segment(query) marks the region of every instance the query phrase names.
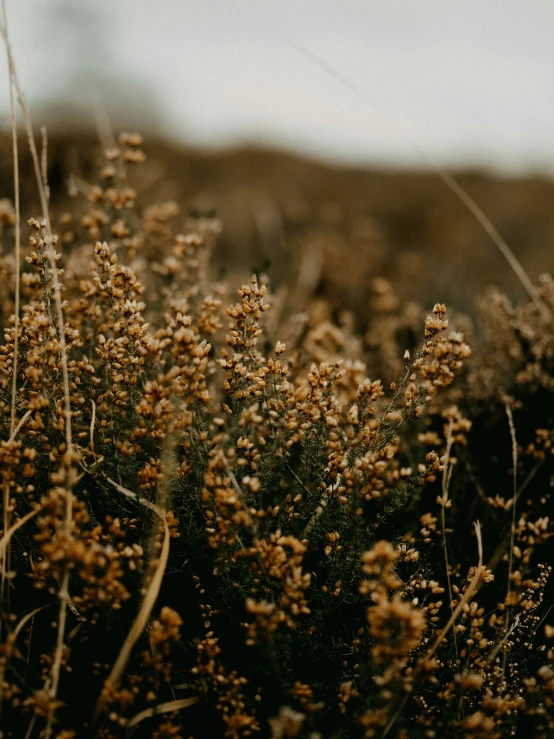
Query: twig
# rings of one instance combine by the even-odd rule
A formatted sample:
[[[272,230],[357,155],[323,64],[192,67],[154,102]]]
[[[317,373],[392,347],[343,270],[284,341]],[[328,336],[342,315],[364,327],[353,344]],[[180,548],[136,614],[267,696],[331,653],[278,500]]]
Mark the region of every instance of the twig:
[[[511,612],[510,604],[511,582],[512,573],[515,535],[517,490],[517,467],[518,459],[517,442],[511,406],[507,402],[505,407],[509,425],[512,448],[513,480],[512,517],[508,558],[508,574],[506,604],[507,606],[505,631],[506,635],[504,641],[506,641],[510,633],[509,624]],[[505,671],[506,659],[506,653],[504,653],[503,672]]]
[[[114,488],[127,497],[137,502],[154,512],[161,520],[164,531],[164,537],[161,551],[155,571],[149,584],[136,618],[128,634],[117,658],[109,674],[104,683],[104,688],[97,704],[95,718],[99,715],[101,707],[101,700],[106,691],[117,687],[135,644],[143,632],[157,599],[168,560],[170,535],[166,511],[150,501],[139,498],[137,494],[116,482],[105,475],[105,478]]]
[[[179,699],[161,704],[151,708],[146,709],[136,715],[126,723],[126,728],[130,729],[136,726],[145,719],[161,714],[178,711],[195,704],[199,701],[199,697],[188,697],[190,698]]]
[[[499,652],[504,646],[510,636],[519,624],[520,618],[519,613],[514,620],[513,624],[506,632],[504,636],[494,647],[487,658],[487,663],[491,664],[496,657]]]
[[[13,441],[33,411],[29,408],[20,420],[15,428],[12,432],[10,437],[10,441]]]
[[[43,509],[39,506],[25,515],[14,524],[5,532],[0,540],[0,558],[2,557],[14,533]]]
[[[93,455],[95,454],[94,445],[94,433],[96,417],[96,404],[94,400],[95,399],[91,399],[92,410],[90,428],[90,445]]]
[[[14,190],[14,200],[16,216],[15,231],[15,260],[16,270],[15,275],[14,340],[12,371],[11,406],[10,415],[10,440],[14,437],[16,406],[19,338],[20,292],[20,263],[21,259],[20,240],[21,229],[20,222],[19,160],[14,98],[14,88],[11,68],[9,67],[10,110],[11,120]],[[1,601],[4,597],[4,592],[7,582],[8,594],[8,602],[7,607],[9,615],[9,608],[10,580],[6,581],[6,569],[10,567],[11,553],[8,549],[7,557],[2,561],[0,596]],[[9,483],[6,479],[3,491],[3,530],[7,531],[11,521],[9,502]],[[3,0],[3,29],[7,35],[7,19],[5,7],[5,0]],[[3,624],[0,620],[0,635]]]
[[[48,142],[47,129],[43,126],[41,129],[42,144],[41,157],[41,169],[42,181],[46,199],[48,206],[50,201],[50,189],[48,183],[47,171],[48,151]]]
[[[482,574],[485,569],[483,565],[483,552],[481,530],[479,522],[474,523],[478,545],[478,566],[474,575],[467,589],[450,618],[446,625],[441,631],[433,644],[426,654],[419,660],[414,671],[414,681],[418,675],[422,662],[427,662],[431,659],[442,642],[452,627],[464,607],[468,602],[477,588]],[[396,721],[409,698],[412,693],[407,693],[401,703],[394,715],[390,720],[385,729],[382,736],[386,737]]]
[[[66,465],[65,486],[67,494],[65,525],[67,535],[70,537],[73,514],[73,483],[71,469],[74,462],[72,435],[70,391],[67,351],[65,336],[65,328],[60,284],[58,278],[58,272],[52,244],[52,232],[49,215],[47,186],[44,181],[44,174],[40,165],[32,125],[31,115],[17,75],[8,33],[6,2],[2,0],[3,20],[1,31],[6,47],[11,87],[15,89],[22,112],[30,150],[32,157],[46,233],[50,241],[47,254],[54,280],[54,289],[63,377],[66,448]],[[52,677],[50,687],[51,706],[55,705],[56,692],[59,681],[59,672],[61,665],[66,617],[67,602],[62,592],[60,600],[60,610],[58,622],[58,632],[56,652],[52,667]],[[51,736],[54,711],[50,708],[44,734],[46,739]]]
[[[14,436],[17,379],[20,301],[20,272],[21,250],[21,225],[18,145],[14,98],[14,88],[8,52],[10,100],[11,130],[12,138],[13,174],[14,182],[15,226],[15,300],[14,313],[15,317],[14,334],[14,350],[12,372],[12,390],[10,424],[10,435]],[[5,7],[5,0],[3,0],[3,28],[7,36],[7,19]]]
[[[427,660],[432,657],[454,624],[464,606],[469,600],[476,589],[482,574],[485,569],[483,565],[483,553],[481,531],[479,521],[474,524],[478,542],[479,564],[466,592],[464,594],[443,630],[442,630],[429,651],[425,657]]]
[[[442,538],[449,597],[450,609],[453,613],[453,601],[452,588],[446,538],[445,509],[448,501],[450,477],[451,466],[450,465],[450,456],[453,440],[452,430],[453,426],[453,419],[451,418],[449,423],[447,435],[447,442],[445,458],[443,465],[441,507],[441,516]],[[454,644],[457,663],[459,660],[459,656],[455,629],[453,633],[454,639]]]
[[[6,640],[6,645],[14,645],[20,632],[27,622],[35,616],[39,612],[46,608],[51,604],[46,604],[35,609],[21,618],[21,619],[15,628],[8,636]],[[6,666],[6,658],[0,660],[0,706],[3,705],[4,678]]]
[[[337,490],[340,485],[342,475],[339,473],[336,481],[334,485],[329,485],[327,489],[323,493],[320,499],[319,504],[301,534],[301,539],[303,539],[310,533],[319,517],[320,517],[327,505],[331,494]]]

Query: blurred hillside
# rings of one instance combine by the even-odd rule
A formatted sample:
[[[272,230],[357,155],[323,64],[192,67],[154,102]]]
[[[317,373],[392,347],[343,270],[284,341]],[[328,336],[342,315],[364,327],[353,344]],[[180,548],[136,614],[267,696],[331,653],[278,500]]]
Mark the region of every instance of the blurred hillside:
[[[189,212],[217,213],[223,224],[215,259],[216,270],[235,273],[240,281],[253,268],[266,270],[275,285],[294,282],[297,288],[329,296],[335,305],[355,309],[362,320],[367,307],[369,286],[375,277],[385,277],[393,283],[399,297],[429,304],[440,298],[460,310],[471,311],[476,296],[491,282],[517,298],[522,289],[499,252],[465,208],[434,174],[333,167],[277,151],[247,148],[216,153],[175,147],[149,139],[144,146],[149,158],[134,180],[142,205],[171,199],[179,203],[182,222]],[[458,172],[458,180],[485,211],[521,261],[533,281],[542,272],[554,270],[554,182],[546,179],[512,179],[495,177],[476,171]],[[65,135],[51,134],[48,146],[49,176],[54,216],[63,213],[71,174],[79,181],[95,184],[103,155],[94,135]],[[38,213],[30,162],[21,137],[22,211],[25,218]],[[13,191],[10,140],[5,132],[0,139],[0,197],[10,197]]]

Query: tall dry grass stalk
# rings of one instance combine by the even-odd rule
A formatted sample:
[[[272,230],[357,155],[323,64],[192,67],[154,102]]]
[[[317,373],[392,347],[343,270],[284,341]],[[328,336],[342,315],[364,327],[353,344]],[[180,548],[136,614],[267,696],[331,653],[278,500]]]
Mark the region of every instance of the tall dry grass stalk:
[[[46,180],[46,136],[43,132],[44,169],[40,165],[32,125],[31,116],[17,74],[8,33],[8,24],[6,6],[6,0],[2,0],[3,18],[2,33],[7,53],[10,84],[10,99],[13,100],[13,91],[16,91],[22,113],[32,157],[45,227],[47,234],[50,239],[50,248],[47,253],[54,281],[55,300],[63,373],[65,413],[66,449],[66,470],[65,483],[68,496],[66,507],[66,531],[69,537],[71,532],[72,516],[72,502],[73,470],[75,462],[71,425],[71,411],[68,364],[61,291],[56,263],[53,251],[51,226],[48,206],[49,190]],[[65,572],[60,592],[60,606],[58,622],[58,636],[55,656],[52,668],[50,695],[53,705],[56,698],[59,681],[64,641],[67,612],[69,572]],[[54,713],[49,711],[45,735],[47,739],[51,734]],[[12,128],[14,140],[14,149],[17,148],[14,110],[12,105]],[[19,268],[20,254],[16,253],[17,266],[16,277],[17,281],[16,294],[19,295]],[[18,159],[14,156],[14,169],[18,169]],[[14,370],[14,384],[17,376]],[[16,200],[19,204],[19,194]],[[14,175],[18,182],[18,175]],[[5,512],[7,508],[5,500]]]
[[[136,500],[142,505],[155,513],[161,524],[163,532],[163,537],[160,554],[158,558],[154,572],[146,587],[146,591],[137,616],[122,646],[118,656],[108,676],[105,681],[103,695],[98,699],[102,702],[109,693],[118,686],[120,680],[133,648],[143,632],[157,600],[169,557],[170,537],[166,510],[147,500],[140,499],[135,493],[118,484],[114,480],[107,478],[108,482],[119,492],[131,499]]]
[[[454,194],[468,210],[490,238],[519,280],[540,313],[548,320],[551,316],[551,311],[542,299],[538,291],[522,265],[497,229],[478,204],[452,175],[427,154],[398,124],[391,115],[387,114],[357,86],[345,75],[328,62],[301,44],[293,43],[292,47],[323,71],[328,74],[347,90],[354,94],[355,98],[369,106],[371,112],[403,139],[417,155],[440,179]]]
[[[9,82],[13,167],[15,215],[15,261],[16,265],[15,278],[15,313],[12,392],[10,418],[10,438],[13,437],[16,424],[16,394],[19,347],[20,282],[21,244],[19,173],[19,164],[16,117],[15,118],[14,93],[11,73]],[[3,601],[6,584],[6,571],[10,569],[11,559],[11,551],[9,547],[6,555],[2,560],[0,595],[0,600]],[[3,525],[5,533],[9,528],[10,524],[9,501],[9,486],[5,483],[3,487]],[[7,19],[5,5],[5,0],[3,0],[3,19],[2,32],[7,35]],[[3,624],[0,622],[0,636],[1,638]],[[9,596],[9,581],[7,584]]]

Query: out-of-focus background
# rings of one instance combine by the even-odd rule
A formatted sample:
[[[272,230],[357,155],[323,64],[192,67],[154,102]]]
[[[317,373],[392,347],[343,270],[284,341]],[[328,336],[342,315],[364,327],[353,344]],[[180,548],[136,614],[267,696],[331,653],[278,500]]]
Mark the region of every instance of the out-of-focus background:
[[[176,141],[218,147],[253,141],[291,149],[331,160],[404,166],[424,164],[387,121],[374,114],[379,108],[432,156],[452,165],[478,164],[516,171],[554,172],[553,124],[554,120],[554,4],[549,0],[463,0],[392,0],[388,2],[373,0],[181,0],[8,0],[11,33],[22,80],[33,106],[52,123],[66,124],[65,115],[83,124],[90,123],[92,102],[98,95],[117,124],[147,128]],[[350,93],[294,50],[297,45],[305,46],[351,79],[374,105],[357,104]],[[0,110],[5,118],[8,102],[3,95]]]
[[[554,141],[554,5],[551,0],[510,1],[377,0],[157,0],[7,0],[9,29],[20,78],[32,108],[35,124],[47,124],[51,136],[50,160],[61,189],[71,167],[87,168],[75,153],[86,137],[95,138],[95,120],[107,113],[115,129],[139,130],[145,135],[160,196],[218,210],[225,224],[219,255],[228,266],[236,267],[238,245],[243,264],[271,262],[277,278],[283,271],[282,262],[297,263],[320,290],[335,292],[341,301],[359,306],[371,278],[383,273],[400,284],[406,296],[432,300],[441,291],[465,308],[484,285],[492,281],[517,294],[519,287],[497,251],[453,195],[428,171],[429,159],[458,171],[463,185],[479,201],[535,279],[540,271],[552,270]],[[4,54],[0,58],[0,129],[9,128],[9,98]],[[6,135],[2,133],[0,195],[9,195],[10,158]],[[346,76],[361,94],[354,94],[305,55],[310,52]],[[422,159],[408,139],[426,154]]]

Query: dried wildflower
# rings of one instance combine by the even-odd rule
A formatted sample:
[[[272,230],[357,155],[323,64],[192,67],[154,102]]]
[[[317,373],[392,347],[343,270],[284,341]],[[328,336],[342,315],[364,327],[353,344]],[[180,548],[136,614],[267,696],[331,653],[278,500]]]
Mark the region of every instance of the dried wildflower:
[[[376,604],[368,609],[368,618],[370,633],[378,643],[372,650],[373,660],[378,664],[383,664],[394,658],[403,656],[419,645],[422,636],[426,628],[426,622],[425,617],[421,610],[402,600],[398,594],[390,600],[380,596]]]
[[[0,680],[3,733],[25,737],[29,730],[66,739],[91,732],[108,739],[142,731],[160,739],[190,732],[248,738],[269,728],[274,737],[341,733],[351,735],[505,737],[523,732],[544,737],[554,733],[552,627],[544,625],[551,572],[548,555],[553,525],[548,513],[554,447],[547,408],[552,390],[553,329],[532,303],[513,306],[497,292],[485,304],[483,345],[461,317],[448,336],[445,304],[437,303],[425,322],[418,306],[403,304],[386,279],[372,283],[369,320],[350,311],[338,310],[325,291],[328,267],[324,253],[321,298],[287,295],[287,281],[270,299],[267,278],[253,277],[225,314],[226,286],[212,280],[214,247],[222,223],[202,208],[184,220],[182,233],[173,233],[181,206],[145,193],[147,174],[133,175],[145,158],[139,134],[123,134],[105,156],[95,183],[74,180],[72,202],[60,201],[59,238],[42,219],[31,219],[18,318],[14,306],[13,206],[0,200],[0,309],[4,322],[4,342],[0,348],[0,482],[2,486]],[[348,220],[343,206],[325,204],[320,214],[326,230]],[[467,523],[481,519],[484,551],[475,559]],[[336,255],[337,272],[346,250],[342,241],[327,234],[316,238]],[[543,276],[538,289],[544,303],[554,308],[553,281]],[[511,444],[504,412],[508,401],[518,441]],[[74,685],[92,674],[92,688],[75,699]],[[303,203],[279,203],[285,215],[305,211]],[[58,292],[63,304],[63,333],[56,303]]]
[[[283,706],[277,716],[269,719],[269,723],[271,730],[271,735],[272,739],[284,739],[287,737],[295,737],[300,734],[305,718],[305,714],[294,711],[287,706]]]

